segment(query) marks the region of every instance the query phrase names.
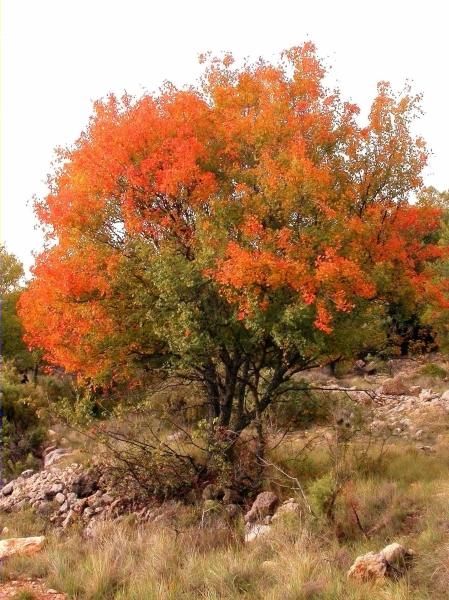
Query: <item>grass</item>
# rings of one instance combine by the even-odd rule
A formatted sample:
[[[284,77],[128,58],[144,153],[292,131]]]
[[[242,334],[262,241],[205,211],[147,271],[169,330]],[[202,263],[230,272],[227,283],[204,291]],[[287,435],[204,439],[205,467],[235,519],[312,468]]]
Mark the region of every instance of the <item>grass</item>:
[[[275,490],[282,498],[295,497],[302,507],[300,514],[286,515],[273,525],[269,535],[249,544],[243,542],[243,518],[231,524],[218,505],[204,525],[201,521],[201,508],[178,505],[177,516],[169,525],[155,524],[138,525],[131,519],[102,525],[94,538],[85,539],[76,525],[59,536],[30,510],[12,515],[0,515],[1,524],[9,529],[8,535],[48,535],[47,545],[39,555],[10,560],[2,565],[0,573],[3,580],[24,577],[43,578],[48,586],[64,592],[73,600],[410,600],[443,600],[449,596],[449,418],[438,413],[438,422],[422,423],[425,430],[433,432],[435,454],[426,454],[417,448],[417,442],[393,439],[383,446],[361,435],[349,440],[344,449],[333,444],[329,427],[315,427],[287,435],[282,443],[267,453],[268,468],[263,488]],[[416,557],[405,577],[376,584],[357,584],[346,580],[347,570],[358,555],[377,550],[394,541],[413,549]],[[326,494],[332,491],[336,480],[342,484],[336,497],[331,520],[326,516]],[[312,516],[303,501],[303,492],[315,511]],[[430,374],[420,372],[412,377],[428,378]],[[268,447],[277,445],[277,437]]]
[[[12,600],[36,600],[36,595],[32,592],[26,590],[22,590],[15,594]]]
[[[309,599],[338,600],[371,600],[446,599],[449,582],[449,497],[448,452],[427,456],[405,446],[388,448],[383,460],[383,468],[361,473],[356,472],[336,502],[335,521],[331,524],[323,517],[312,518],[304,511],[298,515],[290,515],[274,524],[270,536],[247,545],[242,542],[243,523],[232,526],[218,514],[212,526],[203,527],[188,514],[189,509],[180,507],[178,522],[171,526],[151,525],[139,526],[125,521],[120,524],[105,524],[94,539],[85,540],[75,528],[61,538],[50,533],[46,549],[38,555],[12,560],[3,566],[3,577],[29,576],[45,578],[48,586],[63,591],[75,600],[222,600],[243,599],[286,600]],[[379,550],[390,541],[398,541],[415,550],[417,556],[406,578],[377,585],[354,584],[347,581],[346,572],[356,556],[371,550]],[[307,489],[330,467],[324,449],[320,446],[308,455],[308,460],[296,466],[296,475],[301,476]],[[36,534],[46,532],[44,523],[35,520],[29,511],[4,521],[14,535]],[[355,507],[365,533],[356,524],[351,507]],[[296,464],[287,461],[289,469]],[[287,490],[287,497],[295,493]]]

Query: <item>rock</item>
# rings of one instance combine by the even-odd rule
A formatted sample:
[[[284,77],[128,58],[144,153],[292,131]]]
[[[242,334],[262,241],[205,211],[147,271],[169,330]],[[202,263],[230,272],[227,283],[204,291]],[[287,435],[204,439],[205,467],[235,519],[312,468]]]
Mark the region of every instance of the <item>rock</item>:
[[[356,361],[354,365],[354,369],[357,373],[362,374],[366,365],[365,361],[361,359],[360,359]]]
[[[357,557],[347,574],[348,579],[353,579],[365,582],[367,581],[384,578],[387,572],[388,564],[384,556],[379,553],[369,552],[367,554]]]
[[[421,386],[415,385],[416,386],[411,386],[409,389],[409,395],[411,396],[418,397],[420,394],[422,390]]]
[[[370,552],[357,558],[347,573],[347,578],[362,581],[368,581],[401,575],[407,566],[411,558],[414,554],[412,550],[407,550],[401,545],[397,543],[392,543],[378,553]]]
[[[253,524],[248,524],[244,540],[246,543],[251,542],[258,538],[263,537],[269,534],[271,530],[271,526],[270,525],[251,523]]]
[[[447,390],[442,394],[440,399],[445,402],[448,402],[449,400],[449,390]]]
[[[396,543],[392,543],[384,548],[381,553],[385,558],[390,565],[397,565],[406,561],[410,559],[414,554],[413,550],[409,549],[405,549],[401,544]]]
[[[281,505],[273,516],[272,519],[273,522],[284,516],[288,514],[300,514],[300,505],[296,502],[295,502],[294,498],[290,498]]]
[[[71,492],[67,495],[67,501],[70,505],[74,504],[77,500],[77,497],[75,493]]]
[[[74,521],[74,518],[75,514],[73,510],[70,510],[62,523],[62,528],[65,529]]]
[[[11,482],[7,484],[2,488],[1,492],[3,496],[7,496],[11,495],[14,489],[14,482]]]
[[[422,389],[422,390],[419,395],[419,398],[421,401],[428,402],[432,400],[437,397],[438,397],[438,394],[434,393],[431,389]]]
[[[73,504],[73,509],[75,513],[80,514],[84,511],[87,505],[88,499],[84,498],[77,501]]]
[[[64,494],[60,492],[58,492],[55,496],[54,498],[58,504],[62,505],[66,502],[66,498]]]
[[[270,491],[266,491],[259,494],[253,504],[250,511],[245,515],[244,519],[246,523],[252,523],[258,520],[262,520],[264,517],[273,515],[278,504],[279,500],[276,494]]]
[[[64,488],[63,484],[61,483],[56,483],[51,486],[51,487],[44,490],[45,498],[48,500],[52,500],[57,494],[62,492]]]
[[[422,451],[426,454],[435,454],[436,452],[436,450],[430,446],[428,445],[423,445],[418,447],[418,449]]]
[[[40,537],[17,538],[13,538],[2,540],[0,542],[0,560],[1,560],[7,557],[29,555],[33,554],[41,550],[45,541],[45,536],[38,536]]]
[[[374,375],[377,371],[377,366],[375,362],[374,361],[370,361],[370,362],[366,364],[364,368],[364,372],[368,375]]]
[[[73,452],[71,450],[62,448],[54,448],[47,452],[44,458],[44,468],[51,466],[60,460],[64,457],[69,455]]]
[[[221,487],[211,483],[212,484],[209,484],[204,488],[202,493],[202,497],[204,501],[211,500],[217,500],[215,499],[223,498],[224,494],[224,492],[222,488]]]
[[[34,474],[34,470],[32,469],[26,469],[28,470],[24,470],[20,475],[23,479],[27,479],[33,475]]]
[[[399,395],[406,395],[410,392],[399,376],[395,378],[391,378],[384,381],[380,389],[381,394],[394,396]]]

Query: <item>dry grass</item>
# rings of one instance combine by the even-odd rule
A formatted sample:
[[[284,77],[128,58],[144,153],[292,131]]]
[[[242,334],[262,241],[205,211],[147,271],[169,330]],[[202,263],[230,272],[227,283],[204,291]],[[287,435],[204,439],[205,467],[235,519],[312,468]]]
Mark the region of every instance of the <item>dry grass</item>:
[[[272,526],[270,535],[249,544],[243,544],[243,524],[241,520],[231,525],[218,510],[206,527],[201,525],[200,510],[180,506],[177,520],[171,524],[138,526],[130,522],[103,525],[94,539],[86,540],[76,527],[58,537],[30,511],[0,517],[0,524],[9,528],[9,535],[48,534],[48,544],[42,553],[33,557],[12,560],[2,566],[2,578],[22,576],[44,577],[48,586],[62,591],[75,600],[368,600],[442,600],[449,597],[449,450],[448,419],[446,415],[435,424],[435,454],[427,454],[417,449],[417,443],[397,439],[383,448],[373,443],[365,453],[366,438],[352,439],[341,456],[336,453],[327,428],[314,428],[287,436],[282,444],[266,455],[270,464],[263,487],[274,489],[285,498],[295,496],[304,508],[300,515],[289,515]],[[394,540],[414,550],[416,557],[405,578],[374,585],[347,582],[346,573],[356,556],[372,550],[378,550]],[[345,473],[344,483],[335,502],[332,522],[322,512],[308,513],[302,498],[303,491],[311,504],[318,489],[325,487],[326,476]],[[428,377],[425,373],[414,373],[409,379]],[[429,422],[426,430],[432,430],[433,424]]]
[[[231,527],[219,517],[212,527],[203,527],[181,509],[179,523],[171,527],[148,525],[140,527],[127,523],[105,525],[94,539],[85,540],[76,529],[60,538],[52,535],[44,552],[34,557],[11,561],[3,567],[3,577],[22,575],[45,578],[48,586],[66,592],[70,598],[81,600],[211,600],[243,599],[286,600],[308,599],[339,600],[371,600],[446,599],[449,582],[449,496],[448,453],[441,449],[438,454],[427,456],[405,446],[387,450],[382,469],[356,475],[337,502],[334,525],[323,518],[312,518],[305,513],[287,518],[273,526],[270,536],[245,545],[242,541],[242,523]],[[346,571],[356,556],[370,550],[377,550],[393,540],[413,548],[418,555],[406,578],[376,586],[351,584],[346,579]],[[319,448],[309,454],[307,464],[297,468],[297,474],[310,483],[328,468],[323,448]],[[13,534],[22,535],[46,531],[43,522],[33,521],[31,513],[25,513],[20,517],[3,520]],[[354,505],[367,536],[360,531],[349,508]],[[292,495],[292,490],[285,490],[283,494]]]

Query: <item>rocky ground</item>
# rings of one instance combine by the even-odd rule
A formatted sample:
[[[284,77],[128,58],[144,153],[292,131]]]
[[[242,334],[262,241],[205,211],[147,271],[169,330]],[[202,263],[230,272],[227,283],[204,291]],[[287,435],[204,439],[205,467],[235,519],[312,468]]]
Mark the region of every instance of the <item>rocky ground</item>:
[[[33,600],[66,600],[66,595],[59,593],[55,590],[45,586],[44,582],[38,581],[15,581],[0,584],[0,600],[15,600],[19,598],[29,598]]]

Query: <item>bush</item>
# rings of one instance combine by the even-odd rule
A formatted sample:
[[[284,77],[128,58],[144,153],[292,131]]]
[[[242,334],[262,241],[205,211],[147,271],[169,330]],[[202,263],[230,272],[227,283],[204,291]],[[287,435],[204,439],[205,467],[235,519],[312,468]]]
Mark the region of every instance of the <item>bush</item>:
[[[446,370],[440,366],[434,363],[429,363],[425,365],[420,369],[420,374],[425,376],[432,377],[440,379],[444,379],[449,374]]]
[[[330,408],[331,404],[328,397],[320,393],[306,390],[303,392],[291,392],[281,397],[280,401],[272,405],[268,414],[275,420],[275,424],[279,427],[284,427],[289,426],[297,428],[307,428],[314,424],[323,424],[328,422],[331,413]],[[307,385],[305,381],[304,385],[305,389]]]
[[[3,424],[3,463],[4,469],[3,476],[7,478],[18,474],[26,468],[33,468],[37,465],[40,454],[40,450],[46,436],[46,430],[39,416],[39,410],[44,401],[41,389],[28,383],[21,383],[21,378],[15,368],[7,362],[3,367],[0,377],[0,384],[2,392]]]

